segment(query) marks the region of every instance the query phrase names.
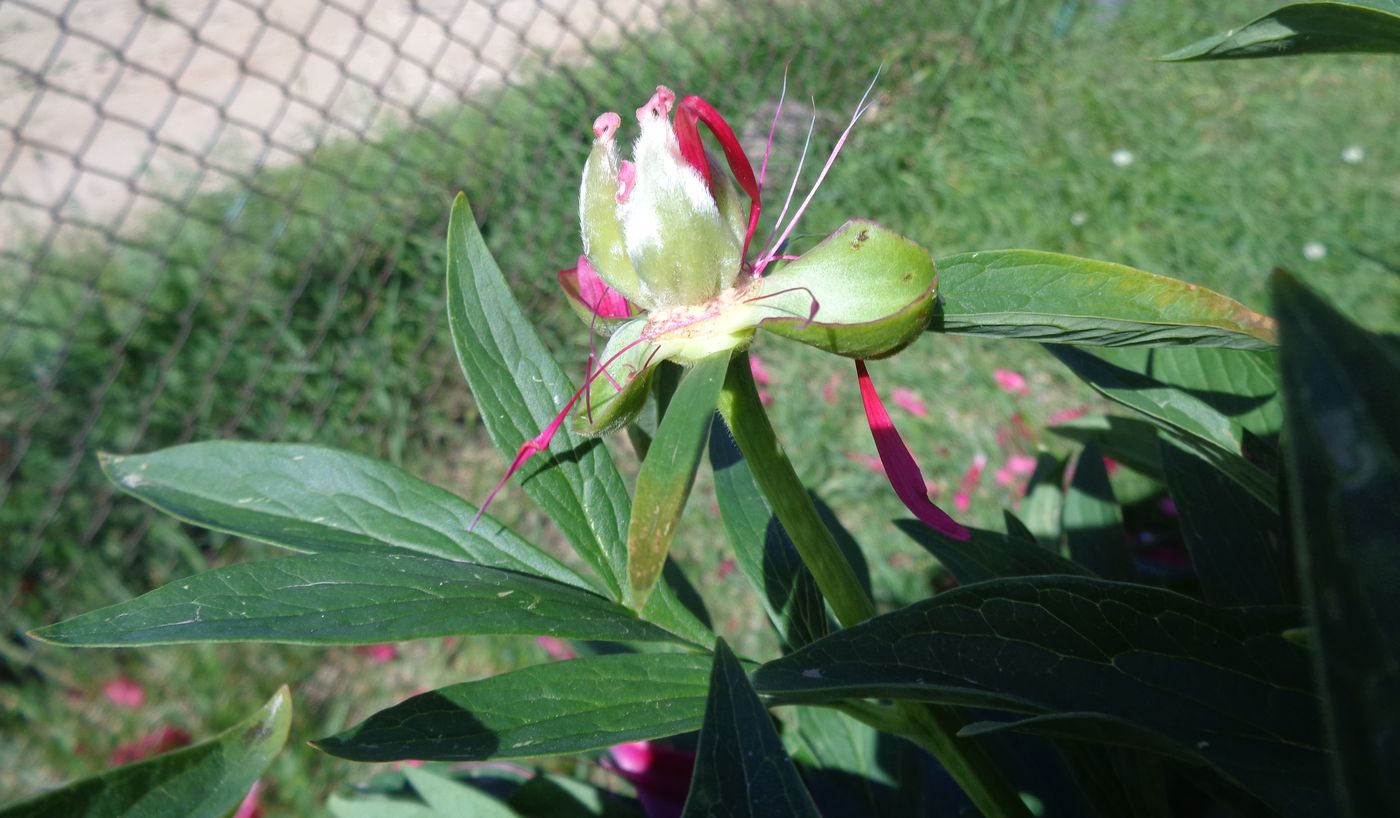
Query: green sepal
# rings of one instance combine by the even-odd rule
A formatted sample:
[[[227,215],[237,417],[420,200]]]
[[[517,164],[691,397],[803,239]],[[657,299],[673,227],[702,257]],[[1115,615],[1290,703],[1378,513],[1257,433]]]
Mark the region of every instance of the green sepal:
[[[578,434],[596,436],[621,428],[635,419],[645,406],[651,376],[657,364],[669,358],[665,343],[639,342],[647,325],[646,317],[633,319],[616,330],[601,354],[597,365],[606,364],[607,374],[599,374],[575,407],[572,428]]]
[[[848,222],[803,256],[756,283],[748,300],[763,313],[761,329],[840,355],[853,358],[881,358],[895,353],[917,338],[929,321],[936,299],[937,277],[932,259],[926,248],[875,223],[857,218]]]

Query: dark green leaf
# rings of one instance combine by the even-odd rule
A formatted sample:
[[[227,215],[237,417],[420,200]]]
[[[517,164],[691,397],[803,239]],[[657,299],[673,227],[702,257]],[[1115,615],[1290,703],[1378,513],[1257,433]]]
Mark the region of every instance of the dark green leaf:
[[[412,552],[540,575],[579,587],[590,587],[576,573],[487,516],[468,532],[476,507],[383,461],[315,446],[218,441],[190,444],[141,455],[100,457],[105,473],[122,489],[168,514],[201,526],[303,552]]]
[[[1138,577],[1123,525],[1121,510],[1115,498],[1103,458],[1096,445],[1090,442],[1079,454],[1064,502],[1062,523],[1071,559],[1104,579],[1131,581]]]
[[[1028,540],[999,533],[980,529],[970,529],[972,539],[960,542],[945,536],[925,525],[913,520],[898,520],[895,524],[901,531],[927,550],[943,564],[961,585],[1006,577],[1061,574],[1066,575],[1088,575],[1084,568],[1052,551],[1042,547],[1032,537]]]
[[[1208,37],[1161,58],[1173,61],[1190,61],[1269,57],[1305,54],[1370,52],[1377,53],[1400,53],[1400,6],[1390,0],[1350,0],[1350,2],[1307,2],[1284,6],[1243,26]]]
[[[913,816],[929,814],[940,795],[933,784],[939,779],[924,775],[919,762],[932,757],[907,741],[879,731],[834,709],[798,706],[784,709],[784,742],[802,774],[808,790],[823,815]]]
[[[635,800],[627,799],[600,787],[568,777],[541,772],[524,783],[510,796],[509,803],[516,812],[528,818],[646,818]]]
[[[1272,353],[1209,349],[1128,349],[1088,351],[1065,346],[1047,345],[1047,349],[1092,387],[1106,397],[1136,411],[1222,471],[1271,508],[1277,508],[1277,490],[1270,468],[1276,456],[1268,441],[1277,435],[1282,420]]]
[[[1167,440],[1162,440],[1160,454],[1170,492],[1180,516],[1183,537],[1206,600],[1223,605],[1276,604],[1294,601],[1288,589],[1291,572],[1284,546],[1282,523],[1278,515],[1206,462]]]
[[[1335,768],[1349,813],[1357,817],[1400,813],[1400,634],[1400,422],[1400,342],[1359,329],[1285,273],[1274,277],[1274,299],[1283,330],[1282,362],[1288,411],[1289,467],[1292,515],[1299,549],[1299,572],[1309,609],[1317,671],[1325,696],[1331,745],[1336,749]]]
[[[628,536],[630,602],[635,609],[643,607],[662,572],[670,546],[693,484],[728,366],[729,352],[712,355],[697,365],[683,379],[663,417],[638,475]]]
[[[717,643],[692,783],[683,814],[688,818],[751,816],[755,818],[779,818],[784,815],[817,818],[818,813],[780,739],[770,717],[733,653],[721,638]]]
[[[627,741],[659,738],[697,729],[703,715],[709,657],[689,654],[617,654],[554,662],[423,693],[378,713],[345,732],[315,742],[325,752],[359,761],[384,761],[406,759],[462,761],[555,755],[590,751]]]
[[[938,261],[940,302],[929,325],[930,331],[1033,340],[1049,343],[1098,346],[1195,346],[1265,349],[1274,345],[1273,321],[1218,293],[1175,279],[1112,263],[1038,251],[1005,250],[963,253]]]
[[[215,569],[165,586],[140,597],[37,630],[34,636],[58,644],[109,647],[211,641],[265,641],[307,644],[360,644],[464,634],[546,634],[560,637],[628,641],[678,641],[677,637],[637,618],[631,611],[594,593],[552,581],[483,566],[414,555],[336,553],[298,556]]]
[[[2,818],[224,818],[234,811],[285,744],[291,724],[290,694],[284,686],[260,709],[244,721],[205,742],[122,767],[69,784],[61,789],[0,809]]]
[[[454,346],[485,425],[495,445],[509,460],[521,445],[547,427],[575,392],[563,370],[557,365],[519,307],[482,238],[463,194],[453,202],[447,241],[448,266],[447,273],[448,315]],[[549,450],[538,454],[517,475],[527,493],[547,512],[605,583],[612,598],[621,601],[626,572],[625,534],[630,514],[627,490],[605,447],[597,440],[586,440],[564,427],[557,433]]]
[[[716,496],[725,530],[740,569],[756,591],[771,622],[786,647],[798,647],[823,636],[829,631],[824,601],[810,573],[755,482],[752,473],[727,428],[717,417],[709,438],[709,456],[715,479]]]
[[[953,589],[932,599],[845,629],[759,668],[752,679],[759,691],[783,700],[818,702],[853,697],[913,698],[1038,714],[1094,713],[1121,720],[1196,752],[1285,815],[1325,815],[1329,799],[1307,655],[1279,635],[1297,622],[1294,610],[1271,608],[1221,609],[1165,590],[1079,577],[1039,577],[990,581]]]

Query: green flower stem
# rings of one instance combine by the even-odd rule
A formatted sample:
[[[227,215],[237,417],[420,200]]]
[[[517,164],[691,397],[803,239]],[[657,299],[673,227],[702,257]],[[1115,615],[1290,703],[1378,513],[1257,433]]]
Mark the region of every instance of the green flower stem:
[[[818,512],[775,435],[753,379],[746,352],[732,359],[719,403],[719,410],[751,468],[754,478],[842,626],[848,628],[875,615],[875,607]],[[935,755],[986,818],[1030,818],[1030,813],[1014,789],[1006,783],[995,764],[975,741],[956,738],[963,721],[953,708],[910,702],[897,702],[891,712],[852,710],[850,714],[880,729],[907,737]]]
[[[754,478],[842,626],[849,627],[875,615],[875,608],[828,528],[822,520],[776,436],[758,394],[746,353],[740,353],[731,362],[719,403],[719,409],[740,450],[749,463]]]

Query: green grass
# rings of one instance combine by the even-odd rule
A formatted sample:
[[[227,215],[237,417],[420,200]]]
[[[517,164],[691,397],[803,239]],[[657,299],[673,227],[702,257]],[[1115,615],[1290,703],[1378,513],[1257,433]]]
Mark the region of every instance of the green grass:
[[[567,76],[547,74],[495,100],[492,114],[443,112],[437,128],[387,133],[381,145],[328,145],[311,158],[312,174],[277,168],[259,174],[258,189],[297,197],[297,214],[261,196],[211,195],[196,203],[205,220],[150,226],[151,244],[175,238],[170,266],[134,250],[106,260],[79,248],[45,261],[48,271],[100,271],[112,294],[89,304],[80,288],[47,283],[21,318],[61,329],[81,314],[84,326],[0,522],[0,532],[29,531],[54,479],[76,462],[75,487],[36,540],[5,541],[6,568],[23,569],[30,591],[7,617],[15,630],[123,597],[210,564],[262,553],[150,517],[127,501],[108,502],[90,452],[166,446],[188,437],[311,439],[392,458],[470,498],[482,498],[503,467],[480,433],[450,350],[443,319],[441,234],[452,194],[466,188],[502,265],[566,366],[582,366],[587,333],[552,291],[553,274],[578,252],[575,190],[593,116],[603,110],[631,111],[658,81],[709,97],[745,135],[763,137],[787,64],[795,121],[782,131],[770,173],[770,214],[793,169],[811,97],[818,113],[813,159],[822,158],[880,64],[876,100],[803,221],[799,249],[853,216],[869,216],[930,246],[936,257],[978,248],[1033,247],[1113,260],[1194,281],[1266,310],[1266,276],[1275,265],[1295,270],[1369,325],[1395,327],[1400,316],[1400,236],[1392,229],[1400,200],[1400,156],[1390,137],[1400,100],[1400,67],[1381,58],[1348,57],[1180,66],[1147,60],[1271,6],[1269,2],[1217,3],[947,2],[936,15],[904,0],[851,11],[834,5],[756,21],[739,12],[686,21]],[[350,651],[242,646],[83,653],[5,644],[0,801],[100,768],[110,748],[167,720],[206,736],[258,704],[281,680],[295,681],[296,739],[273,770],[269,815],[309,815],[337,783],[366,773],[301,745],[422,688],[480,676],[543,658],[527,639],[408,644],[400,661],[377,666]],[[926,419],[891,410],[945,501],[975,454],[989,459],[966,519],[990,526],[1017,497],[991,477],[1011,452],[1060,445],[1039,430],[1054,411],[1092,402],[1089,394],[1034,345],[929,336],[897,358],[871,366],[886,399],[900,385],[916,390],[932,410]],[[863,542],[886,603],[928,592],[932,563],[887,524],[903,511],[880,479],[852,458],[872,454],[849,362],[761,337],[754,347],[771,368],[774,422],[800,470]],[[727,547],[708,524],[714,495],[703,476],[675,547],[731,637],[761,621],[739,574],[717,578]],[[61,350],[57,333],[35,330],[3,362],[0,421],[12,428],[32,407],[34,380]],[[133,336],[93,431],[71,451],[117,342],[137,326],[136,295],[160,308]],[[157,704],[133,713],[103,707],[99,684],[122,671],[143,683]],[[539,542],[562,543],[514,487],[493,508]],[[998,390],[990,373],[999,366],[1024,373],[1032,391],[1019,398]],[[1018,413],[1036,436],[998,439]],[[1327,245],[1327,257],[1310,262],[1301,251],[1312,240]],[[1358,165],[1340,159],[1353,144],[1366,152]],[[174,354],[169,341],[188,327],[188,341]],[[1116,149],[1134,154],[1125,168],[1110,160]],[[835,375],[835,403],[822,392]]]

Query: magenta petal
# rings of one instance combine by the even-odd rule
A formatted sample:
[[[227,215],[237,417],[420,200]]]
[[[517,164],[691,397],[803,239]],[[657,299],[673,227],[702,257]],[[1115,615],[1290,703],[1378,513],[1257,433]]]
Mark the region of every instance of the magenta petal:
[[[608,319],[629,318],[632,314],[631,306],[623,295],[610,287],[603,281],[587,258],[581,255],[575,268],[558,271],[557,276],[560,284],[566,294],[599,318]]]
[[[899,434],[874,387],[863,360],[856,360],[859,387],[869,426],[888,479],[897,496],[918,519],[944,535],[960,541],[968,541],[971,536],[969,530],[955,521],[929,499],[924,478],[916,462]]]
[[[719,142],[731,171],[740,187],[751,200],[750,217],[741,257],[747,257],[749,245],[757,226],[761,209],[761,198],[759,186],[750,162],[745,154],[737,136],[729,124],[709,102],[697,96],[686,96],[677,108],[674,127],[684,159],[699,170],[700,163],[706,167],[700,171],[703,178],[709,180],[708,162],[699,138],[696,120],[704,123]]]

